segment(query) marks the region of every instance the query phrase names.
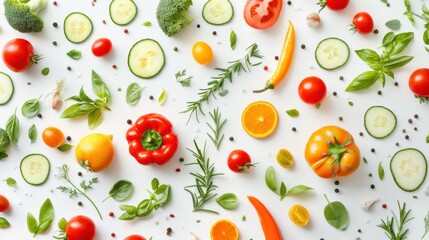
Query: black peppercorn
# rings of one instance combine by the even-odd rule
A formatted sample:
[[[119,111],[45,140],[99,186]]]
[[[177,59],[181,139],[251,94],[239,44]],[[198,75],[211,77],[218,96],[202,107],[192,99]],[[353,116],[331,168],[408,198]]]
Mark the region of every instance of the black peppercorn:
[[[69,136],[66,137],[67,141],[71,141],[73,139]]]
[[[399,84],[400,83],[396,82],[395,81],[394,86],[398,86]]]
[[[234,141],[234,139],[231,135],[231,137],[229,137],[229,141]]]
[[[337,188],[336,187],[334,191],[336,192],[334,193],[339,193],[340,190]]]
[[[371,148],[371,152],[374,153],[375,151],[375,149],[373,148]]]
[[[412,119],[408,119],[408,123],[412,124],[411,123],[414,121]]]
[[[360,132],[359,135],[362,136],[364,135],[363,132]]]
[[[42,118],[42,114],[39,113],[37,116],[38,118]]]
[[[339,80],[344,80],[344,77],[343,76],[339,76]]]
[[[375,189],[375,185],[373,184],[372,183],[370,187],[372,188],[370,189]]]
[[[83,175],[82,172],[78,172],[78,176],[82,176]]]
[[[296,130],[296,127],[292,127],[292,131],[295,132],[296,132],[297,128]]]
[[[127,122],[127,124],[131,125],[132,124],[132,120],[128,119]]]
[[[172,232],[172,228],[170,227],[168,227],[167,230],[168,233],[171,233]]]
[[[376,29],[372,32],[374,32],[374,34],[378,34],[379,33],[378,29]]]
[[[55,46],[57,46],[57,42],[55,41],[54,40],[52,44]]]
[[[56,27],[54,28],[58,27],[58,23],[56,22],[54,22],[53,25],[53,27]]]
[[[337,92],[334,91],[333,94],[333,96],[337,96]]]
[[[382,95],[382,91],[380,90],[378,90],[377,94],[380,95]]]
[[[337,179],[334,183],[335,185],[339,185],[339,181]]]
[[[408,140],[409,138],[408,134],[407,136],[406,134],[405,139]]]
[[[217,32],[215,31],[212,32],[213,35],[217,35]]]
[[[72,68],[69,66],[67,66],[67,70],[70,71],[71,71]]]
[[[277,60],[280,58],[277,56],[276,55],[274,59]]]
[[[287,1],[287,4],[290,5],[293,3],[291,1]]]
[[[339,119],[339,121],[343,121],[343,117],[340,116]]]
[[[83,204],[80,200],[78,203],[79,206],[82,206]]]
[[[175,46],[173,50],[177,52],[178,50],[177,46],[176,48]]]
[[[200,24],[197,24],[197,28],[200,28]]]
[[[179,159],[180,162],[184,162],[184,158],[182,157],[180,158]]]
[[[301,44],[301,49],[305,49],[306,48],[305,44]]]
[[[154,98],[151,94],[149,97],[150,100],[153,100]]]
[[[414,117],[416,119],[418,119],[419,115],[418,117],[418,114],[415,114]]]

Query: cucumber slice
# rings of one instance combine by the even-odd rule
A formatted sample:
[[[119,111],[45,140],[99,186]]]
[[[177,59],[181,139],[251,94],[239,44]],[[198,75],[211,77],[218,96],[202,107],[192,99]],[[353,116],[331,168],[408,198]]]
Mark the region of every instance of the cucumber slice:
[[[205,21],[210,24],[215,25],[221,25],[230,22],[234,14],[233,6],[229,0],[208,0],[210,1],[206,2],[204,6],[202,11],[202,15]]]
[[[40,154],[30,154],[23,158],[21,162],[20,167],[21,174],[24,180],[28,183],[32,185],[40,185],[47,181],[50,171],[50,163],[49,161],[44,155]]]
[[[3,105],[9,102],[14,92],[14,86],[11,78],[6,74],[2,72],[0,72],[0,105]]]
[[[396,128],[397,120],[395,115],[392,111],[387,108],[383,106],[371,106],[366,112],[364,116],[364,124],[365,128],[369,135],[375,138],[380,139],[385,138],[391,134],[394,130]]]
[[[129,52],[128,59],[128,65],[131,72],[138,77],[147,79],[156,76],[162,69],[165,63],[165,59],[164,52],[162,48],[156,40],[150,39],[142,39],[133,45]]]
[[[88,39],[91,34],[93,30],[93,26],[92,22],[89,17],[82,13],[78,12],[74,12],[72,13],[71,13],[65,18],[64,23],[64,33],[67,39],[68,40],[73,43],[81,43]]]
[[[328,70],[333,70],[338,68],[344,65],[348,60],[350,52],[348,45],[342,40],[338,38],[330,37],[332,38],[327,38],[321,41],[316,48],[315,56],[318,64],[321,68]]]
[[[116,24],[122,26],[126,25],[132,22],[135,18],[137,14],[137,7],[133,0],[112,0],[109,6],[109,12],[111,20]]]
[[[405,191],[410,192],[417,190],[421,186],[424,181],[426,177],[427,167],[427,162],[425,157],[422,152],[416,149],[412,148],[408,148],[398,151],[392,158],[390,164],[390,169],[395,182],[398,186],[400,188]]]

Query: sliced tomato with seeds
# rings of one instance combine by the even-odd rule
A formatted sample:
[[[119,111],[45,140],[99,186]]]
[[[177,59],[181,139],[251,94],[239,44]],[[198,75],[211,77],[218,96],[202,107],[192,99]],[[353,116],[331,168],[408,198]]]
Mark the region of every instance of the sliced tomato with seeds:
[[[270,27],[274,25],[277,21],[280,15],[282,8],[282,0],[247,0],[244,10],[244,18],[247,24],[252,27],[258,29],[265,29]]]

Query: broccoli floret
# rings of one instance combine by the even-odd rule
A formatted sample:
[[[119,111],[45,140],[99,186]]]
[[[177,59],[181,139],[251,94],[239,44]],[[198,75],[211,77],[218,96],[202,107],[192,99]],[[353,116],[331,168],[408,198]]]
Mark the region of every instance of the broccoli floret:
[[[193,21],[193,17],[188,14],[187,12],[189,8],[192,4],[192,0],[160,0],[158,5],[156,14],[158,23],[163,32],[167,35],[170,36],[181,31],[185,25],[185,24],[189,24]]]
[[[16,30],[23,33],[30,32],[38,32],[42,31],[43,27],[43,22],[42,18],[38,15],[39,11],[46,7],[46,0],[5,0],[4,2],[5,16],[10,26]]]
[[[0,153],[2,152],[6,152],[7,149],[10,144],[10,140],[6,131],[5,130],[0,128]]]

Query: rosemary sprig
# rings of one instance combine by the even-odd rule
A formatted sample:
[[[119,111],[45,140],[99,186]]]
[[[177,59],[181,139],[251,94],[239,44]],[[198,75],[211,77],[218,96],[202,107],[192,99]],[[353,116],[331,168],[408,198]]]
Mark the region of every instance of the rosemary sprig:
[[[79,189],[75,184],[73,184],[69,176],[69,172],[70,168],[68,165],[64,164],[62,165],[63,166],[58,168],[58,173],[57,177],[60,179],[64,180],[71,185],[71,187],[65,186],[61,186],[57,187],[61,192],[65,192],[68,193],[70,198],[79,196],[80,195],[84,196],[93,205],[97,212],[101,220],[102,219],[103,219],[101,214],[99,210],[93,201],[86,195],[85,191],[89,189],[92,189],[93,184],[98,182],[98,178],[93,178],[87,182],[84,180],[80,183],[80,187],[83,189]]]
[[[183,71],[179,71],[175,74],[176,80],[176,81],[182,85],[182,87],[189,87],[191,85],[191,81],[193,77],[194,76],[186,76],[186,69],[181,70]]]
[[[180,113],[189,113],[188,123],[191,118],[194,114],[198,122],[198,111],[200,111],[204,116],[204,112],[202,110],[202,103],[208,102],[212,95],[216,99],[215,93],[218,91],[224,90],[224,86],[225,80],[229,80],[232,84],[232,78],[235,73],[238,75],[243,71],[246,72],[250,72],[250,67],[257,66],[262,62],[252,63],[252,58],[262,58],[259,52],[258,45],[254,43],[247,48],[247,52],[245,56],[241,59],[229,62],[231,65],[226,68],[214,68],[220,72],[217,76],[210,78],[213,80],[208,82],[207,88],[199,89],[199,94],[198,92],[199,99],[194,101],[187,102],[187,109]]]
[[[213,123],[213,126],[206,122],[207,125],[210,129],[212,133],[207,133],[207,134],[209,138],[215,146],[217,150],[218,150],[221,143],[224,137],[224,134],[221,134],[222,127],[223,127],[226,121],[226,119],[222,119],[221,114],[218,107],[213,110],[213,114],[211,111],[209,114]]]
[[[401,206],[399,202],[398,201],[399,215],[399,221],[395,214],[394,214],[392,210],[392,215],[393,215],[390,219],[388,216],[386,221],[382,220],[381,219],[381,224],[377,225],[378,227],[382,228],[385,232],[385,233],[390,240],[403,240],[407,238],[407,235],[409,231],[409,229],[404,229],[404,225],[408,222],[415,218],[409,218],[409,214],[411,210],[412,209],[406,210],[406,203],[404,202],[402,206],[401,208]]]
[[[423,236],[420,238],[423,239],[429,232],[429,212],[428,212],[424,219],[425,230]]]
[[[186,165],[198,165],[201,170],[201,173],[189,173],[195,177],[195,184],[185,187],[185,191],[186,191],[191,195],[193,204],[193,212],[201,211],[213,213],[218,214],[218,212],[211,210],[203,208],[205,203],[214,198],[218,194],[214,192],[218,188],[213,182],[213,178],[220,175],[224,175],[221,173],[214,173],[214,164],[209,162],[209,158],[206,157],[206,144],[204,144],[204,148],[200,149],[198,145],[194,139],[195,151],[188,148],[188,151],[190,151],[196,159],[196,162],[190,163]],[[196,192],[191,191],[192,188],[196,188]]]

